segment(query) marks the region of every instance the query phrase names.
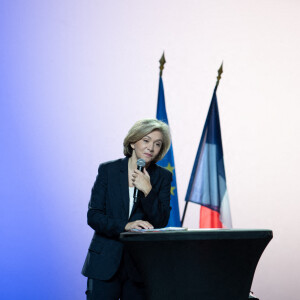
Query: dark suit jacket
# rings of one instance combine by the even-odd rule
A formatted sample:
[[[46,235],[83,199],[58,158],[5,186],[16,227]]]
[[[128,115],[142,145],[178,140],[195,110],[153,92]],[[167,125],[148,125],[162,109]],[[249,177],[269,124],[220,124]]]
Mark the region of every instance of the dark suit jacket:
[[[152,163],[147,169],[150,178],[152,189],[146,198],[140,191],[137,203],[133,207],[130,217],[128,219],[129,209],[128,170],[128,158],[126,158],[101,164],[99,167],[97,177],[93,187],[87,215],[88,224],[95,230],[82,271],[83,276],[101,280],[108,280],[115,274],[118,269],[123,253],[123,245],[119,240],[119,234],[123,232],[127,223],[136,220],[145,220],[149,222],[156,228],[165,227],[168,222],[170,211],[170,190],[172,178],[171,172]]]

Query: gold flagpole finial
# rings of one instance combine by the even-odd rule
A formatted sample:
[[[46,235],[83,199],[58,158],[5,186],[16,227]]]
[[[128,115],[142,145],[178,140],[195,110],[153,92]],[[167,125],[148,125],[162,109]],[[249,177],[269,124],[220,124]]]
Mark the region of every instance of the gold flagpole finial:
[[[159,59],[160,64],[160,68],[159,66],[160,70],[160,78],[162,76],[163,68],[164,70],[164,65],[166,62],[164,54],[164,52],[160,60]]]
[[[223,72],[223,61],[218,71],[217,81],[216,84],[216,88],[219,84],[219,82],[221,78],[221,76]]]

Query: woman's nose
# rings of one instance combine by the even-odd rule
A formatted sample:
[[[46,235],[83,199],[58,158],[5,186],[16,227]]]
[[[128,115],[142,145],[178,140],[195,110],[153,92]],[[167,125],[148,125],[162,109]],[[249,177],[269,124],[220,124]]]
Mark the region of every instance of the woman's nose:
[[[154,143],[149,143],[148,146],[149,151],[153,151],[154,149]]]

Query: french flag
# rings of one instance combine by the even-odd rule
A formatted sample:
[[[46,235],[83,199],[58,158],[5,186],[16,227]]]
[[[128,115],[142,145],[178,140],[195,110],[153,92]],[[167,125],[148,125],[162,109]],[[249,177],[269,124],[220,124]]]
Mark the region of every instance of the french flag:
[[[232,228],[232,224],[229,201],[227,190],[223,154],[218,106],[216,92],[219,83],[217,82],[213,95],[203,131],[196,157],[191,176],[186,196],[185,201],[190,201],[201,205],[200,212],[200,228]]]

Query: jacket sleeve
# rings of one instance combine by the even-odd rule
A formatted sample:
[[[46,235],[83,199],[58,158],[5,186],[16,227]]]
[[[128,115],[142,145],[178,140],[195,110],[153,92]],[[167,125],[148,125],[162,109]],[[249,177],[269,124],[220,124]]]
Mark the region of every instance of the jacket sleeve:
[[[114,217],[108,215],[106,211],[106,207],[108,184],[108,164],[101,164],[98,170],[98,174],[96,180],[92,189],[91,198],[89,202],[87,217],[87,221],[89,226],[94,229],[97,233],[102,234],[108,237],[118,237],[121,232],[124,232],[124,229],[128,221],[127,219],[114,218]]]
[[[151,190],[147,196],[142,198],[141,202],[144,212],[146,216],[146,220],[150,222],[155,228],[161,228],[166,226],[168,222],[170,213],[170,193],[172,178],[172,172],[166,171],[161,174],[163,178],[159,187],[153,185]]]

